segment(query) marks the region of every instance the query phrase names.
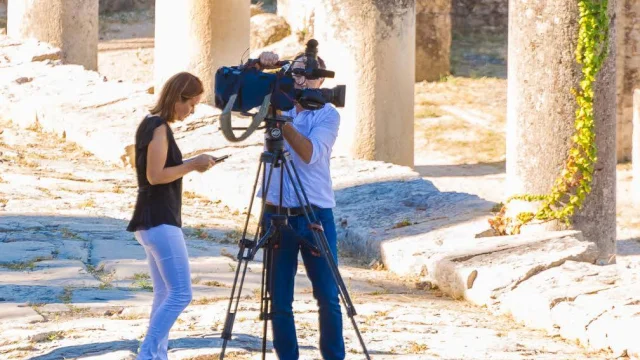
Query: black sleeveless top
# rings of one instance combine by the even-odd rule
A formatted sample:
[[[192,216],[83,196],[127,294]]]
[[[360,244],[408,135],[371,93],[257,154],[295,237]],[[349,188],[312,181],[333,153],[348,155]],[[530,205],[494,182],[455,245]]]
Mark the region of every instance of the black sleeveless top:
[[[132,219],[128,225],[127,231],[146,230],[153,227],[164,224],[181,227],[182,183],[182,178],[166,184],[151,185],[146,177],[147,165],[147,151],[155,129],[163,124],[167,124],[168,152],[165,167],[177,166],[183,163],[182,154],[174,138],[172,130],[166,122],[158,116],[148,115],[140,124],[137,130],[135,140],[135,163],[138,187],[138,194]]]

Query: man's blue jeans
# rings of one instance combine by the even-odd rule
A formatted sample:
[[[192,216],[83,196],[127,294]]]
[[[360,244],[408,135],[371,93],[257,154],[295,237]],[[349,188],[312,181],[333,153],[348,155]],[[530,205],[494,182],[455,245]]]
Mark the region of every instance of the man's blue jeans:
[[[298,253],[301,252],[307,275],[312,284],[314,297],[317,301],[319,308],[320,351],[325,360],[343,360],[345,356],[343,333],[342,317],[339,299],[338,288],[331,274],[329,266],[323,257],[314,255],[307,247],[303,246],[290,234],[285,233],[282,238],[278,247],[274,251],[272,278],[272,322],[274,347],[280,360],[298,360],[299,352],[293,314],[292,305],[294,297],[294,286],[298,263]],[[337,264],[337,236],[332,209],[315,209],[316,216],[321,222],[332,254]],[[311,243],[315,243],[307,221],[304,216],[288,217],[289,224],[298,235],[305,238]],[[270,227],[270,214],[265,214],[263,225],[265,231]]]

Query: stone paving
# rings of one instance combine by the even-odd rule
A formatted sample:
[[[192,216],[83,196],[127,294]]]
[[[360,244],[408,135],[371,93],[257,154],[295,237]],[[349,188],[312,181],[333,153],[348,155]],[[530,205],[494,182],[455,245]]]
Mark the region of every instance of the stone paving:
[[[130,234],[124,230],[132,209],[136,189],[132,170],[102,162],[77,145],[37,128],[23,129],[4,119],[0,124],[0,252],[0,359],[132,359],[147,327],[152,293],[143,251]],[[603,352],[593,353],[555,336],[516,325],[510,318],[491,315],[483,309],[445,297],[410,278],[401,279],[385,271],[371,270],[356,259],[342,257],[341,271],[358,311],[357,321],[374,359],[605,359],[610,355]],[[215,359],[220,349],[220,336],[235,266],[236,240],[244,218],[242,212],[228,208],[222,203],[186,191],[184,208],[185,232],[191,259],[194,300],[177,322],[170,336],[170,359]],[[261,262],[251,262],[243,299],[234,330],[235,337],[229,346],[229,359],[259,359],[262,324],[256,319],[259,308],[258,294]],[[294,304],[303,359],[318,359],[317,317],[309,283],[300,267]],[[349,321],[345,317],[345,334],[349,359],[363,358]],[[225,170],[221,168],[210,170],[214,175]]]

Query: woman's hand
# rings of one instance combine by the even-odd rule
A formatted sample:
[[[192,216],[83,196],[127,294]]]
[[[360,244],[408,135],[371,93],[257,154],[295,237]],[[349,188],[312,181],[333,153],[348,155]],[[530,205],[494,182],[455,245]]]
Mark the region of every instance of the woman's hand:
[[[279,60],[279,56],[276,54],[272,52],[264,52],[259,56],[259,60],[260,64],[263,68],[276,66],[276,65]]]
[[[194,158],[189,161],[189,162],[193,167],[193,169],[199,172],[204,172],[208,170],[216,164],[215,159],[213,156],[205,154],[201,154]]]

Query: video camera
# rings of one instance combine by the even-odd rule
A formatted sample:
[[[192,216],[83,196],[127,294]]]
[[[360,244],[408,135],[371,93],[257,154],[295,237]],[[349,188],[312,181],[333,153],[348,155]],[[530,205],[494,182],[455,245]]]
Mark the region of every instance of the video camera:
[[[296,89],[294,75],[301,76],[311,80],[322,78],[334,78],[334,72],[318,68],[317,51],[318,42],[313,39],[308,41],[305,52],[306,64],[305,69],[299,68],[293,69],[291,61],[282,61],[276,64],[282,68],[275,73],[265,73],[256,67],[259,63],[258,59],[249,60],[246,64],[232,67],[222,67],[217,70],[215,77],[215,106],[223,110],[233,94],[237,94],[237,99],[231,110],[241,112],[246,112],[261,105],[266,95],[271,94],[271,104],[277,110],[286,111],[293,108],[294,102],[298,102],[303,108],[310,110],[316,110],[323,107],[327,103],[331,103],[338,107],[344,107],[346,86],[340,84],[332,89],[327,88],[317,89]]]
[[[247,138],[265,118],[270,109],[275,114],[275,110],[286,111],[290,110],[294,107],[296,102],[308,110],[317,110],[330,103],[338,107],[344,107],[346,88],[343,84],[332,88],[308,89],[295,89],[295,77],[302,76],[310,80],[322,78],[334,78],[334,72],[319,68],[317,57],[317,51],[318,42],[312,39],[307,42],[304,55],[306,59],[305,68],[293,68],[292,61],[281,61],[276,64],[282,68],[273,73],[265,72],[258,68],[259,59],[251,59],[241,66],[223,67],[218,69],[215,76],[215,106],[223,111],[220,117],[221,128],[225,137],[230,141],[241,141]],[[260,106],[258,113],[253,115],[253,121],[240,138],[234,136],[231,126],[231,112],[238,112],[245,114]]]

